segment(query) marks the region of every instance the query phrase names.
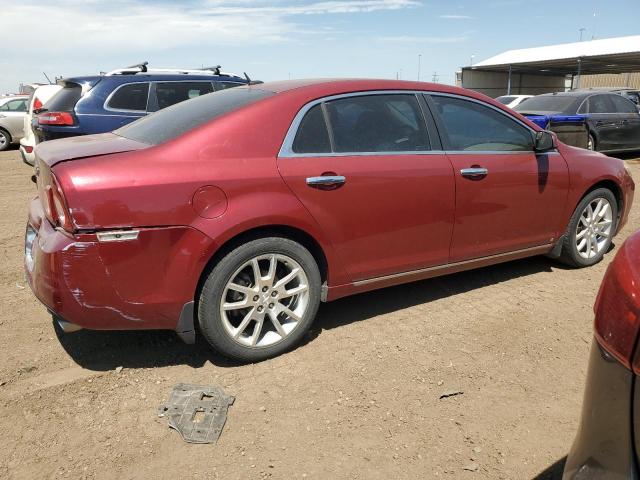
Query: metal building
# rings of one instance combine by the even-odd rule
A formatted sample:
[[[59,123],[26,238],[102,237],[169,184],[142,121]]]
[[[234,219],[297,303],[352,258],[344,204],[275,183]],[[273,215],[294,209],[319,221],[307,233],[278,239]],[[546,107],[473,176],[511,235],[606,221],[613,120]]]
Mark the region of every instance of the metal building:
[[[530,94],[535,95],[568,89],[595,86],[622,86],[635,87],[634,83],[640,83],[640,39],[640,35],[629,36],[507,51],[468,67],[464,67],[457,74],[456,81],[458,85],[478,91],[493,97],[508,94]],[[604,85],[608,80],[613,83]]]

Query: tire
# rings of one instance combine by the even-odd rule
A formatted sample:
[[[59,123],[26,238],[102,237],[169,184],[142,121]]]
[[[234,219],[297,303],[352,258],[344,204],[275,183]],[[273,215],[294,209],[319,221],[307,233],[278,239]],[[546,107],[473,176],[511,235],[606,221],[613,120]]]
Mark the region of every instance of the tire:
[[[248,242],[238,247],[222,258],[208,274],[200,292],[197,314],[200,331],[213,348],[226,357],[244,362],[257,362],[282,354],[298,344],[313,322],[320,302],[321,278],[317,264],[312,255],[301,245],[289,239],[277,237],[269,237]],[[256,263],[259,270],[260,279],[256,280]]]
[[[562,250],[559,260],[568,265],[579,268],[594,265],[600,261],[611,246],[612,238],[617,226],[618,205],[615,196],[609,189],[599,188],[588,193],[577,206],[570,220],[564,235]],[[596,217],[589,214],[589,207]]]
[[[597,146],[595,138],[590,132],[588,136],[588,140],[587,149],[590,150],[595,151],[597,150]]]
[[[11,142],[11,135],[6,131],[2,129],[0,129],[0,151],[4,151],[5,150],[10,146]]]

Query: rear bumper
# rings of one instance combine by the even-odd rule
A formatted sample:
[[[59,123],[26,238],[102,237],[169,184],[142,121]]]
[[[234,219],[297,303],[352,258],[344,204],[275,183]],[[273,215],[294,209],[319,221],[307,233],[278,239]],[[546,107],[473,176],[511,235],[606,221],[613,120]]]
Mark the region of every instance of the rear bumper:
[[[31,153],[27,152],[25,146],[21,144],[19,148],[19,149],[23,162],[28,165],[33,166],[35,165],[35,155],[32,147]]]
[[[638,475],[633,438],[632,409],[633,388],[635,381],[634,374],[611,356],[594,340],[591,351],[580,425],[574,442],[566,462],[563,480],[608,479],[637,479]]]
[[[618,232],[625,226],[628,220],[629,213],[631,209],[634,200],[635,188],[635,184],[630,174],[627,173],[624,179],[623,190],[623,211],[621,212],[620,219],[617,229]]]
[[[72,235],[53,227],[44,216],[40,202],[37,197],[31,202],[25,242],[25,270],[28,283],[36,296],[53,315],[82,328],[102,330],[139,329],[176,329],[184,305],[193,301],[200,274],[203,270],[208,257],[204,254],[212,244],[211,240],[200,232],[188,227],[175,227],[140,229],[136,240],[100,242],[94,234]]]

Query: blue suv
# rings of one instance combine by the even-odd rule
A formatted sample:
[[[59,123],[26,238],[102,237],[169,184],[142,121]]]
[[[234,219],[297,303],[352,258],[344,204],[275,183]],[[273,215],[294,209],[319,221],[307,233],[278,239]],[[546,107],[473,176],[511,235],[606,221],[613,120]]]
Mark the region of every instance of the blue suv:
[[[58,82],[63,88],[48,101],[34,116],[32,126],[37,142],[72,136],[110,132],[143,116],[182,101],[216,91],[251,83],[250,79],[222,72],[219,66],[198,70],[149,70],[146,62],[141,64],[95,76],[85,76],[64,79]]]

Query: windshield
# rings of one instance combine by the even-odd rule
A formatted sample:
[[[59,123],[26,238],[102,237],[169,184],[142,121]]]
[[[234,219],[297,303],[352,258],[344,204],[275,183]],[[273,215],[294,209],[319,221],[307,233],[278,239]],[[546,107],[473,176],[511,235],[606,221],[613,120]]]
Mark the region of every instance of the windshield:
[[[514,109],[519,112],[542,112],[565,113],[573,113],[568,111],[577,101],[579,97],[564,95],[545,95],[543,96],[538,96],[526,99],[517,106]]]
[[[151,145],[155,145],[169,141],[203,124],[220,116],[273,95],[273,92],[257,89],[240,87],[207,94],[181,102],[144,117],[113,132],[117,135]]]

